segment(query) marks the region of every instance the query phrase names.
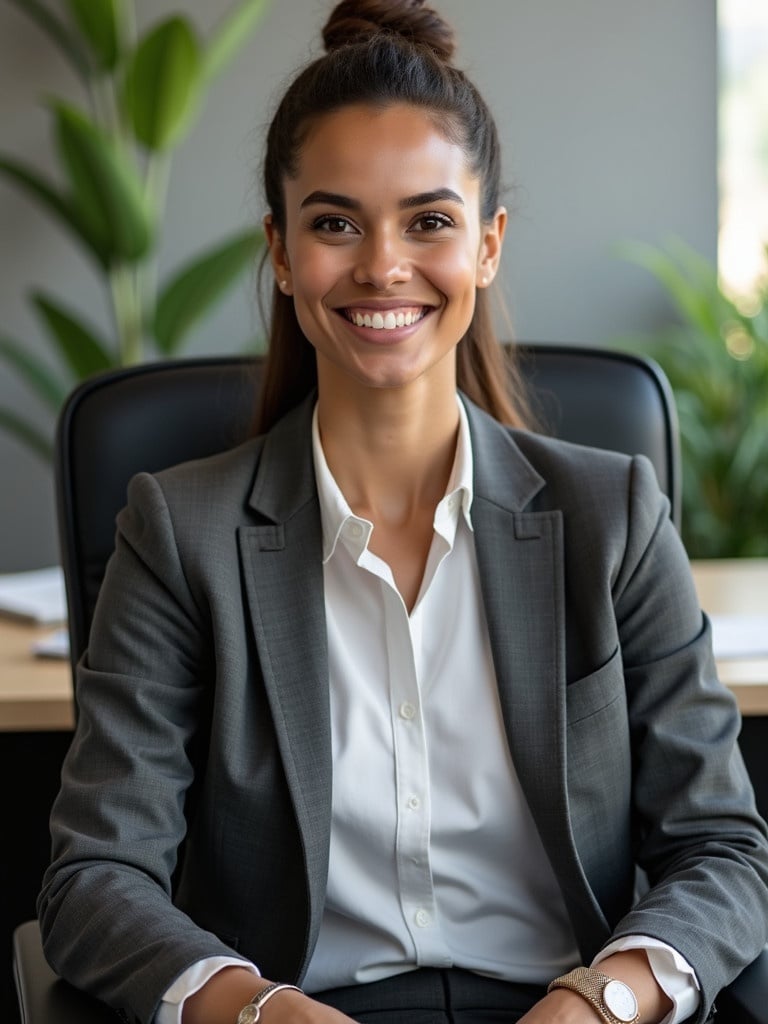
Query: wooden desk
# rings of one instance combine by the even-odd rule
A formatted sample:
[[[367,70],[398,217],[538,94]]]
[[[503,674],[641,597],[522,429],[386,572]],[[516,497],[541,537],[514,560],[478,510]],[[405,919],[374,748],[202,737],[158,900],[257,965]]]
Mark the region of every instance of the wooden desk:
[[[51,633],[51,627],[39,628],[18,623],[10,619],[0,617],[0,731],[34,731],[71,730],[74,724],[70,670],[68,661],[37,658],[29,652],[35,640]]]
[[[70,672],[68,662],[39,659],[30,656],[30,646],[37,637],[45,635],[50,630],[33,628],[0,618],[0,731],[27,731],[68,730],[73,727]],[[710,614],[768,614],[768,558],[698,562],[693,564],[694,577],[703,608]],[[768,658],[721,661],[718,666],[721,678],[735,692],[743,715],[768,715]]]
[[[768,559],[736,559],[692,562],[693,574],[702,608],[709,614],[721,614],[768,615]],[[724,659],[717,662],[720,679],[730,687],[736,696],[743,715],[768,715],[768,657],[742,659]]]

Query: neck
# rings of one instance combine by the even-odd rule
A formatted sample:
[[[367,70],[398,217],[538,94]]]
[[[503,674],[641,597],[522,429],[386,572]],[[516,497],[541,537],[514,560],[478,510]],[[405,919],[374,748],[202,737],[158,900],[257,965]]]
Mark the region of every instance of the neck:
[[[321,385],[319,393],[318,420],[324,454],[330,470],[353,511],[375,522],[404,523],[419,510],[433,511],[445,492],[455,455],[459,421],[455,389],[447,389],[438,397],[432,389],[413,387],[405,389],[367,389],[362,395],[351,390],[343,395],[325,396]]]

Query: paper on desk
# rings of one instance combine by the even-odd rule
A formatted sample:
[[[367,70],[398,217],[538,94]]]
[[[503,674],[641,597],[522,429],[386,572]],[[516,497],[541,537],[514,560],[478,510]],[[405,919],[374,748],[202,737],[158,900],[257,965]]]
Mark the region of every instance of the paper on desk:
[[[729,615],[721,614],[711,616],[713,632],[713,646],[715,657],[722,659],[757,658],[768,658],[768,615]]]
[[[32,652],[36,657],[58,659],[65,659],[69,657],[69,639],[67,627],[63,627],[57,629],[43,637],[35,641],[32,645]]]
[[[0,613],[5,614],[37,624],[54,624],[66,621],[66,600],[62,568],[57,566],[48,568],[13,574],[0,575]]]

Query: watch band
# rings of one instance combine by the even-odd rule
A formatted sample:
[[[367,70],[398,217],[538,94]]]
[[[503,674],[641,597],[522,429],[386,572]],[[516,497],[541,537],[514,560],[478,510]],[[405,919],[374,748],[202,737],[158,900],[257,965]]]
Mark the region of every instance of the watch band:
[[[240,1012],[237,1018],[236,1024],[255,1024],[259,1021],[263,1006],[277,993],[284,990],[293,990],[303,994],[302,990],[296,985],[276,982],[269,985],[256,994],[251,1000]]]
[[[569,989],[584,998],[595,1010],[606,1024],[636,1024],[639,1019],[638,1003],[634,993],[628,985],[593,968],[579,967],[553,980],[548,987],[548,993],[558,988]]]

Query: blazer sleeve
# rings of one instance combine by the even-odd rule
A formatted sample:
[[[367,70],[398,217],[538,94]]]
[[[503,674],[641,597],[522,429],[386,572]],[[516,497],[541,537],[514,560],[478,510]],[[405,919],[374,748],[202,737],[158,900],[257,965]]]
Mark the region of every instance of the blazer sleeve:
[[[703,992],[698,1019],[704,1020],[717,994],[765,944],[768,915],[768,851],[765,826],[756,811],[752,790],[737,744],[740,721],[734,698],[718,680],[712,652],[711,625],[701,611],[685,553],[647,461],[638,458],[633,465],[629,501],[629,524],[624,558],[613,585],[613,598],[622,651],[631,736],[636,859],[646,873],[651,886],[614,930],[614,938],[634,933],[652,936],[673,945],[695,968]]]
[[[195,747],[206,739],[197,732],[206,721],[214,670],[210,626],[204,605],[190,591],[178,553],[172,518],[158,482],[146,474],[132,480],[127,508],[119,515],[116,550],[109,564],[96,609],[89,648],[78,667],[76,686],[79,714],[75,736],[63,766],[62,787],[51,814],[53,855],[38,904],[45,954],[59,975],[123,1011],[127,1019],[150,1022],[165,990],[182,971],[202,957],[236,955],[213,934],[200,928],[171,902],[171,879],[185,831],[185,803],[193,781]]]

